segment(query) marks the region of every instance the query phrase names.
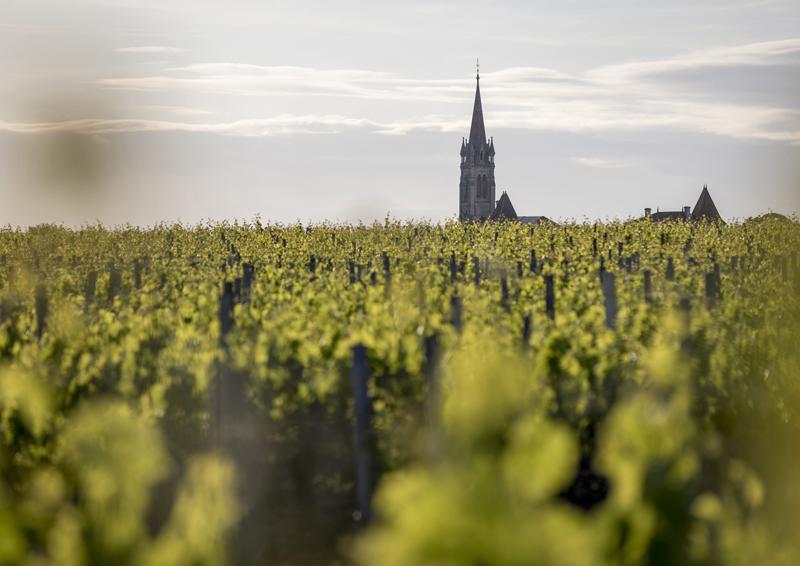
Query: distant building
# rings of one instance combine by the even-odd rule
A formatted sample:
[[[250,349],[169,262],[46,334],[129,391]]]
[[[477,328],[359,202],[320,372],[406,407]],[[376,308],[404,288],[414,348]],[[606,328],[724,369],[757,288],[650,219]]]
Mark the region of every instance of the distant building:
[[[651,214],[651,208],[645,208],[645,218],[649,217],[652,221],[682,220],[689,220],[691,217],[691,206],[686,206],[680,211],[663,211],[657,210],[657,212]]]
[[[459,187],[459,219],[463,221],[478,220],[517,220],[523,223],[534,224],[550,220],[543,216],[518,216],[506,191],[502,192],[501,198],[495,201],[496,189],[494,172],[495,166],[495,150],[492,137],[487,140],[485,130],[478,73],[476,77],[476,88],[471,125],[468,139],[463,138],[460,152],[461,160],[461,171]]]
[[[645,208],[645,213],[644,218],[648,218],[653,221],[684,220],[692,220],[696,221],[701,219],[719,221],[724,223],[711,197],[706,185],[704,186],[693,211],[690,206],[684,206],[681,211],[657,211],[653,214],[651,208]]]
[[[476,76],[476,89],[469,138],[462,138],[460,153],[459,214],[460,221],[481,221],[485,220],[504,221],[513,220],[526,224],[535,224],[552,221],[544,216],[518,216],[507,192],[503,191],[499,199],[495,200],[496,189],[495,176],[495,150],[493,138],[486,138],[480,88],[479,72]],[[724,222],[721,217],[705,184],[693,212],[690,206],[685,206],[679,211],[657,211],[653,214],[651,208],[645,208],[645,217],[655,221],[680,220],[697,220],[704,219]]]
[[[468,140],[463,139],[460,153],[461,159],[461,172],[459,190],[459,219],[464,220],[480,220],[489,218],[495,209],[494,147],[492,138],[487,141],[484,124],[480,92],[479,73],[476,78],[476,89],[471,126]]]
[[[518,219],[516,212],[506,191],[503,191],[499,200],[497,200],[494,210],[490,217],[493,220],[514,220]]]
[[[705,219],[723,221],[711,197],[706,185],[704,185],[702,192],[692,212],[692,220],[698,220]]]
[[[523,224],[538,224],[543,222],[556,223],[544,216],[518,216],[506,191],[503,191],[500,198],[497,202],[494,210],[490,218],[492,220],[516,220]]]

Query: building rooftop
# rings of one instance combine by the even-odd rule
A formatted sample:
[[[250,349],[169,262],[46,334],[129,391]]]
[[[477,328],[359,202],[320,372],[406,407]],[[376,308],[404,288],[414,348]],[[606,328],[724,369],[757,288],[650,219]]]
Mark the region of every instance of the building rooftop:
[[[653,221],[688,220],[696,221],[703,219],[724,222],[721,217],[705,184],[704,186],[693,211],[690,206],[684,206],[682,211],[657,211],[651,214],[651,208],[645,208],[645,213],[644,218],[648,218]]]
[[[495,208],[490,217],[492,220],[509,219],[507,220],[517,219],[517,214],[506,191],[503,191],[499,199],[496,204]]]
[[[705,184],[692,213],[692,219],[695,220],[705,219],[716,220],[722,220],[720,215],[709,193],[706,185]]]
[[[684,211],[658,211],[650,215],[650,219],[653,221],[682,220],[688,219]]]

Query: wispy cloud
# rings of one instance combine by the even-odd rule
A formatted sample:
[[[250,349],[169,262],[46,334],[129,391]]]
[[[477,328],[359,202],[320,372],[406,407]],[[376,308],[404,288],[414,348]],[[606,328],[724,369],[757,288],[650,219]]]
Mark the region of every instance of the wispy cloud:
[[[264,137],[294,134],[329,134],[338,133],[345,129],[369,127],[380,130],[381,125],[367,120],[334,115],[297,115],[283,114],[270,118],[242,120],[218,123],[193,123],[157,120],[114,119],[112,120],[88,119],[32,123],[16,123],[0,121],[0,131],[6,131],[25,134],[56,133],[66,132],[96,135],[104,135],[120,133],[155,132],[189,132],[248,137]]]
[[[744,105],[670,101],[651,101],[640,108],[630,109],[604,101],[579,101],[559,101],[548,108],[546,103],[538,109],[530,109],[493,111],[486,121],[490,129],[519,129],[557,131],[575,133],[618,131],[638,131],[650,129],[667,129],[714,134],[739,139],[752,139],[793,143],[800,145],[800,128],[797,124],[800,114],[795,110],[765,108]],[[377,133],[402,135],[421,130],[449,132],[465,132],[469,125],[464,117],[420,117],[383,123]]]
[[[134,46],[130,47],[114,48],[114,52],[118,53],[135,54],[174,54],[187,52],[188,50],[184,48],[165,46]]]
[[[221,62],[217,63],[202,63],[166,69],[164,75],[100,79],[97,83],[105,88],[148,91],[171,91],[184,90],[246,96],[335,96],[389,100],[460,102],[469,96],[472,90],[471,81],[462,79],[413,79],[386,72],[347,69],[327,70],[296,66],[266,66],[238,63]],[[730,66],[756,66],[786,64],[800,64],[800,60],[789,57],[800,53],[800,37],[782,40],[714,48],[681,54],[671,58],[629,62],[595,68],[581,74],[572,74],[542,67],[515,67],[484,74],[484,88],[495,96],[507,97],[500,103],[517,104],[534,95],[615,96],[625,92],[620,87],[630,88],[634,92],[649,87],[642,79],[683,70]],[[171,49],[167,48],[144,47],[127,49]]]
[[[102,79],[97,82],[102,87],[110,89],[153,92],[183,91],[241,96],[281,96],[288,97],[305,96],[359,98],[363,99],[450,102],[456,102],[468,98],[470,90],[469,82],[464,80],[424,80],[404,78],[391,73],[352,69],[322,70],[307,67],[289,66],[263,66],[233,63],[207,63],[167,69],[164,75]]]
[[[303,115],[281,114],[272,117],[208,123],[137,119],[88,119],[29,123],[0,121],[0,130],[20,133],[73,132],[103,135],[118,133],[159,132],[189,132],[248,137],[261,137],[285,135],[338,133],[350,129],[362,129],[382,135],[406,135],[415,131],[464,132],[469,125],[467,119],[444,116],[421,116],[408,119],[384,121],[338,115]],[[669,128],[703,132],[743,139],[756,139],[800,144],[800,129],[771,129],[776,115],[742,107],[716,108],[717,116],[709,109],[677,109],[669,113],[654,111],[649,114],[639,114],[634,117],[606,115],[595,109],[589,109],[583,114],[572,112],[541,114],[534,111],[518,111],[496,112],[488,123],[489,128],[526,129],[574,132],[635,131],[650,128]]]
[[[481,75],[485,101],[492,100],[485,113],[488,127],[576,132],[627,131],[663,129],[708,133],[739,139],[767,140],[800,144],[800,105],[790,101],[781,107],[756,100],[748,103],[705,92],[702,87],[670,84],[669,74],[679,70],[726,66],[746,69],[751,66],[776,65],[776,72],[799,74],[800,37],[782,40],[700,50],[664,59],[607,65],[580,74],[539,67],[513,67]],[[469,123],[463,108],[469,107],[474,90],[473,79],[420,79],[382,71],[355,69],[324,70],[297,66],[268,66],[225,62],[193,64],[165,69],[161,75],[111,78],[96,81],[102,88],[153,93],[184,92],[191,96],[209,94],[236,97],[282,97],[294,108],[305,105],[299,98],[317,98],[311,111],[262,116],[233,116],[239,119],[221,123],[191,123],[158,119],[138,120],[85,120],[36,124],[5,124],[0,127],[30,132],[72,128],[93,133],[161,131],[205,132],[226,135],[256,136],[330,132],[348,128],[364,128],[383,135],[403,135],[415,131],[464,132]],[[371,109],[353,117],[351,101],[342,112],[340,100],[392,101],[391,110]],[[178,116],[203,116],[209,111],[185,106],[151,106],[156,119],[168,112]],[[612,167],[596,158],[578,158],[583,166]],[[438,114],[414,113],[427,103],[437,103]],[[247,113],[257,113],[260,103],[249,100]],[[159,47],[123,48],[128,50],[176,49]],[[281,107],[282,102],[270,103],[269,108]]]
[[[788,39],[713,48],[695,51],[669,58],[646,61],[640,61],[611,65],[598,68],[586,74],[590,80],[601,82],[625,82],[633,79],[665,74],[673,72],[718,67],[751,66],[773,65],[789,61],[785,58],[790,55],[800,54],[800,37]]]
[[[189,107],[185,106],[153,105],[140,105],[130,107],[136,110],[147,112],[167,113],[182,116],[208,116],[214,114],[214,112],[200,108]]]
[[[265,66],[237,63],[203,63],[165,69],[164,75],[100,79],[96,82],[102,87],[109,89],[156,92],[180,91],[222,94],[237,96],[308,96],[357,98],[390,101],[459,103],[470,100],[474,89],[472,79],[417,79],[386,72],[350,69],[323,70],[297,66]],[[534,67],[516,67],[483,74],[487,91],[494,96],[509,96],[508,103],[513,104],[521,102],[520,98],[534,94],[559,94],[574,93],[576,88],[589,86],[585,80],[553,69]]]

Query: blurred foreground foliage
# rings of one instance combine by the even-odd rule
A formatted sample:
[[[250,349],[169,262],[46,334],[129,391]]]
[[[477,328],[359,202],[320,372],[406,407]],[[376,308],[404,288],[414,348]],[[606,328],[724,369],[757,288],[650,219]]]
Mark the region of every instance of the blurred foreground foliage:
[[[626,385],[597,432],[595,459],[598,478],[605,478],[610,486],[606,500],[585,513],[570,503],[567,489],[573,480],[580,449],[579,432],[564,424],[544,373],[532,373],[530,356],[486,354],[476,347],[487,338],[463,343],[447,363],[440,428],[428,433],[429,458],[384,478],[376,498],[380,521],[355,546],[359,564],[407,565],[654,564],[796,564],[800,558],[800,547],[792,529],[800,511],[800,492],[796,480],[800,428],[796,419],[799,357],[797,348],[779,350],[790,373],[779,375],[780,384],[770,392],[792,403],[790,408],[751,403],[764,393],[765,383],[749,383],[750,401],[719,398],[715,411],[736,411],[734,423],[698,422],[698,406],[706,397],[697,387],[708,379],[697,363],[677,314],[662,320],[650,346],[641,353],[635,382]],[[798,321],[779,332],[800,337]],[[753,363],[757,360],[737,359],[735,363]],[[725,387],[741,387],[746,384],[726,383]],[[791,411],[792,418],[784,418],[784,409]]]
[[[19,415],[18,431],[30,431],[30,443],[25,452],[4,452],[0,467],[12,481],[0,487],[0,564],[81,565],[86,564],[224,564],[224,538],[237,516],[234,492],[234,471],[230,463],[216,456],[198,455],[189,459],[169,520],[156,534],[146,531],[146,514],[154,486],[169,473],[171,465],[158,427],[130,410],[124,403],[106,401],[88,402],[66,420],[52,412],[47,389],[25,372],[6,369],[0,376],[0,404],[6,416],[4,429],[10,428],[14,413]],[[52,451],[44,455],[46,445]]]
[[[795,221],[770,220],[730,225],[646,222],[530,227],[517,224],[406,224],[388,221],[376,226],[267,226],[254,224],[70,230],[52,226],[0,231],[0,564],[215,564],[232,563],[404,565],[651,564],[800,564],[794,525],[800,524],[800,421],[800,300],[800,229]],[[368,347],[376,471],[383,473],[374,500],[377,518],[366,530],[354,519],[351,348],[358,343]],[[237,384],[247,402],[225,417],[239,424],[230,445],[214,444],[213,392],[222,379]],[[616,276],[617,314],[613,328],[607,324],[600,272]],[[226,284],[234,292],[231,333],[221,340],[219,295]],[[544,293],[548,276],[554,279],[554,312],[548,315]],[[439,356],[428,360],[425,340],[436,336]],[[242,281],[248,270],[256,275],[249,286]]]

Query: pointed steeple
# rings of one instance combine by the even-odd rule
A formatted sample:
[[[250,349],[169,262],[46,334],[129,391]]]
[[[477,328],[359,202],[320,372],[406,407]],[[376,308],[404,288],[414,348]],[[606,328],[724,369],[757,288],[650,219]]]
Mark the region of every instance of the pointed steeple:
[[[692,217],[694,220],[698,220],[702,218],[713,220],[721,220],[721,217],[711,197],[706,185],[705,184],[692,213]]]
[[[459,218],[463,220],[480,220],[489,218],[495,208],[495,195],[494,160],[495,152],[492,140],[487,140],[484,123],[479,81],[480,77],[477,72],[475,98],[471,125],[468,139],[462,139],[460,165],[461,171],[459,187]]]
[[[517,214],[506,191],[503,191],[499,200],[497,201],[496,206],[491,216],[491,220],[514,220],[518,218]]]
[[[476,89],[475,96],[472,119],[469,138],[469,144],[474,148],[482,147],[486,142],[486,136],[482,108],[479,82],[480,78],[478,73],[476,76]]]

